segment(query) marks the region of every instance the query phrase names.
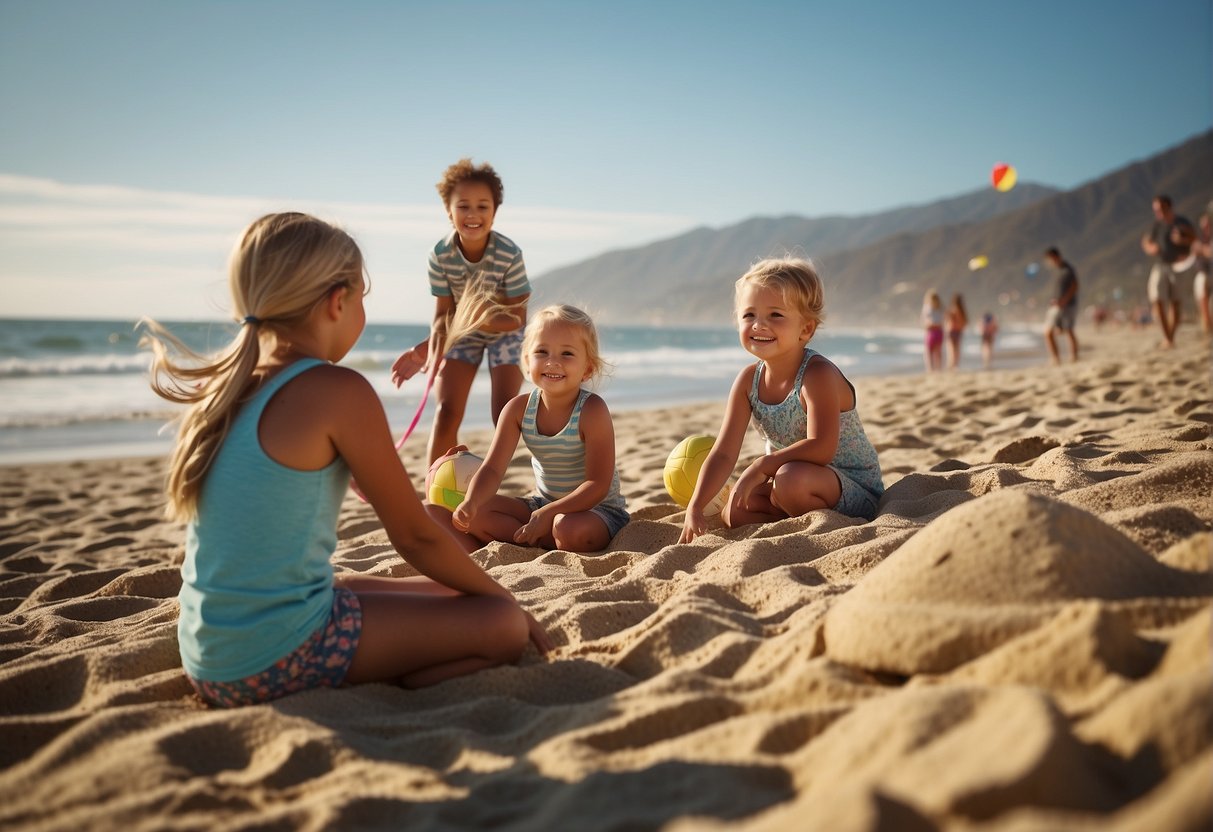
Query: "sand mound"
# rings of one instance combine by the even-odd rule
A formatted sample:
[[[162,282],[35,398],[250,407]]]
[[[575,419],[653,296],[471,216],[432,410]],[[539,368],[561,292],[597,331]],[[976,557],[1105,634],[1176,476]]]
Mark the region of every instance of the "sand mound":
[[[1002,490],[964,504],[932,522],[878,566],[832,608],[825,622],[825,639],[830,657],[868,669],[904,674],[945,672],[1056,616],[1062,602],[1090,598],[1110,600],[1196,596],[1190,576],[1163,565],[1122,534],[1086,512],[1026,490]]]

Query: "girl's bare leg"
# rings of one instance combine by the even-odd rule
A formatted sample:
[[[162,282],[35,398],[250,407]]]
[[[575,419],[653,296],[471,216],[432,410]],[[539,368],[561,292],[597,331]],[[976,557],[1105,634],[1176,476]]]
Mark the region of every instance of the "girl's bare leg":
[[[450,448],[458,444],[458,432],[464,416],[468,398],[478,367],[460,360],[446,359],[439,372],[434,387],[436,406],[434,420],[428,442],[428,464],[432,463]]]
[[[443,596],[437,593],[388,591],[356,591],[362,608],[362,632],[346,681],[352,684],[375,681],[399,681],[409,687],[420,687],[486,668],[515,661],[522,653],[529,639],[528,623],[522,611],[512,599],[495,596]]]
[[[500,414],[507,403],[519,393],[524,378],[520,367],[511,364],[494,367],[490,369],[491,391],[491,410],[492,424],[496,425]]]
[[[590,511],[558,515],[553,525],[552,543],[555,548],[572,552],[596,552],[606,548],[611,539],[606,523],[602,518]]]

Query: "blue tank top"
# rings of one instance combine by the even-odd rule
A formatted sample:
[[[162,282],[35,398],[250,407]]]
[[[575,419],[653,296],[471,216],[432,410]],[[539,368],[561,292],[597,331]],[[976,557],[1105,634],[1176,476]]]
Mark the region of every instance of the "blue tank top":
[[[814,350],[806,348],[792,388],[783,401],[773,404],[763,403],[759,397],[760,378],[766,367],[764,361],[756,365],[752,387],[748,399],[756,427],[765,440],[767,453],[787,447],[795,442],[807,438],[807,413],[799,397],[805,371],[811,360],[816,356],[826,359]],[[855,404],[852,409],[841,412],[838,446],[830,466],[849,477],[878,498],[884,490],[877,452],[866,435],[859,416],[857,395],[851,382],[843,376],[852,392]]]
[[[304,358],[282,369],[240,407],[205,479],[199,497],[197,518],[188,525],[180,594],[179,647],[184,668],[195,679],[218,682],[235,681],[260,672],[293,651],[326,622],[333,602],[333,571],[330,558],[336,547],[336,521],[349,479],[349,469],[340,457],[321,470],[305,471],[288,468],[268,457],[257,438],[261,415],[274,394],[301,373],[326,362]]]
[[[530,394],[522,421],[522,437],[532,455],[532,465],[538,493],[548,500],[556,500],[570,493],[585,482],[585,445],[580,436],[579,422],[583,405],[590,394],[589,390],[581,390],[565,427],[551,437],[539,432],[536,420],[541,391],[535,388]],[[610,505],[625,510],[625,500],[621,492],[618,468],[613,473],[609,493],[599,505]]]

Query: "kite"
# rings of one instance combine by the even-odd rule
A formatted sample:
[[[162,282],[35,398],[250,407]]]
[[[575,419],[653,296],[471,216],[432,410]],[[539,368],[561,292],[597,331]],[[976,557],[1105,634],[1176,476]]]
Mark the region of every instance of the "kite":
[[[1015,186],[1017,179],[1017,172],[1014,167],[1005,163],[1000,162],[994,165],[991,174],[992,185],[1000,192],[1006,192],[1011,190]]]

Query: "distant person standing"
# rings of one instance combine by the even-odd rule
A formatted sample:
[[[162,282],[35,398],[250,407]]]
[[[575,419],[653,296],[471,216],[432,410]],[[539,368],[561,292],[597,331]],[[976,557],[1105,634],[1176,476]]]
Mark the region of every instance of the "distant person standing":
[[[1074,330],[1078,307],[1078,280],[1074,269],[1062,256],[1055,246],[1045,252],[1046,259],[1059,274],[1056,291],[1046,318],[1045,340],[1053,364],[1060,364],[1060,359],[1055,335],[1060,331],[1067,334],[1070,344],[1071,361],[1078,361],[1078,343]]]
[[[983,368],[987,369],[991,366],[995,339],[998,329],[997,320],[993,313],[988,311],[983,314],[981,324],[981,337]]]
[[[1164,339],[1159,345],[1168,350],[1174,346],[1174,335],[1180,321],[1180,304],[1176,283],[1177,276],[1195,270],[1196,260],[1192,252],[1192,245],[1196,238],[1195,230],[1189,220],[1174,213],[1170,196],[1159,194],[1153,199],[1152,208],[1156,219],[1149,232],[1142,237],[1141,246],[1145,253],[1157,259],[1148,278],[1147,291],[1150,303],[1162,329]]]
[[[1208,337],[1213,335],[1213,321],[1210,308],[1210,271],[1213,259],[1213,202],[1211,202],[1198,220],[1197,238],[1193,245],[1193,250],[1197,258],[1197,270],[1194,280],[1194,296],[1204,335]]]
[[[921,316],[921,320],[924,327],[924,359],[926,372],[931,372],[942,369],[942,358],[944,334],[944,323],[945,317],[940,297],[935,289],[930,289],[925,293]]]
[[[954,293],[949,304],[945,317],[946,321],[946,327],[949,368],[958,369],[961,353],[961,345],[963,334],[969,322],[961,293]]]

